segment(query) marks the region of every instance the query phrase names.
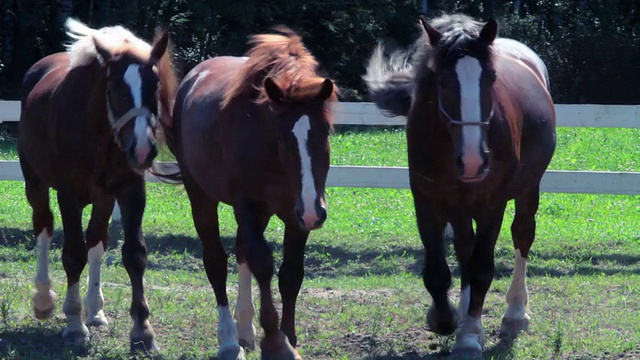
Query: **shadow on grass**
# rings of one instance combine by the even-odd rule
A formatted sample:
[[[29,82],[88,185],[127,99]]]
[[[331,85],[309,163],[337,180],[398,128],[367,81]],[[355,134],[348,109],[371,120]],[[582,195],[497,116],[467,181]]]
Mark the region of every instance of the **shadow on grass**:
[[[424,252],[421,248],[407,247],[397,247],[387,248],[383,251],[368,250],[359,252],[353,249],[321,243],[310,242],[306,248],[305,275],[310,278],[344,276],[389,275],[408,272],[420,277],[424,266]],[[560,261],[562,265],[546,266],[538,265],[535,259],[528,266],[528,276],[560,277],[578,275],[588,276],[593,275],[640,274],[640,255],[617,253],[596,254],[592,255],[550,254],[536,254],[536,258],[546,263],[553,259],[556,263]],[[162,255],[187,254],[197,259],[202,259],[202,244],[198,238],[181,235],[158,236],[147,232],[145,236],[149,253]],[[21,247],[27,250],[34,250],[35,240],[32,232],[14,228],[0,228],[0,247]],[[513,269],[511,259],[497,258],[495,266],[495,279],[511,277]],[[152,263],[149,267],[158,270],[174,270],[179,268],[179,263]],[[118,239],[123,238],[116,227],[110,230],[111,237],[108,247],[112,249],[118,247]],[[282,241],[269,241],[276,259],[281,259],[283,250]],[[222,237],[223,246],[228,253],[233,253],[235,237]],[[63,238],[62,231],[56,230],[52,242],[52,249],[61,248]],[[455,276],[459,276],[459,268],[450,253],[449,259]],[[34,255],[16,251],[17,256],[16,260],[29,260],[21,258]],[[446,247],[450,249],[451,239],[447,239]],[[230,269],[236,268],[230,259]]]

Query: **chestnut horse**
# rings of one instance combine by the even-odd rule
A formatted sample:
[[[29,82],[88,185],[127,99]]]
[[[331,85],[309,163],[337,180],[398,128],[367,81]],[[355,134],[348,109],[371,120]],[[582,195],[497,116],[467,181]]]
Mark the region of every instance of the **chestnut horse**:
[[[484,342],[484,331],[481,318],[485,297],[494,276],[494,250],[507,202],[515,198],[515,216],[511,229],[516,254],[513,280],[506,296],[508,308],[502,320],[501,333],[514,334],[528,327],[526,275],[527,257],[535,236],[535,215],[538,209],[540,180],[553,155],[556,143],[554,106],[548,90],[548,77],[545,65],[531,49],[513,39],[497,38],[497,24],[493,19],[484,24],[462,15],[452,15],[421,22],[425,32],[415,45],[415,53],[397,53],[385,60],[381,46],[376,50],[370,61],[365,78],[374,102],[387,113],[408,116],[407,133],[410,180],[419,231],[425,250],[424,283],[433,300],[427,315],[428,325],[436,333],[446,335],[457,331],[454,352],[474,356],[481,355]],[[454,233],[454,246],[461,273],[461,295],[458,315],[447,296],[452,280],[446,261],[442,234],[447,222],[451,222]]]
[[[295,328],[295,304],[303,279],[303,264],[305,247],[310,231],[321,227],[327,216],[324,194],[329,165],[329,134],[332,127],[330,102],[336,100],[336,89],[331,80],[319,76],[316,71],[317,62],[303,44],[299,36],[285,27],[277,27],[278,34],[254,35],[249,42],[253,45],[246,57],[221,56],[204,61],[191,70],[180,85],[175,102],[173,124],[165,129],[167,144],[177,159],[186,191],[190,199],[195,228],[203,244],[203,263],[217,300],[219,319],[218,329],[221,359],[243,358],[245,352],[240,346],[254,348],[255,330],[252,325],[254,309],[251,297],[251,275],[255,276],[260,290],[260,323],[266,335],[261,344],[263,359],[287,359],[300,358],[296,350],[297,340]],[[227,256],[220,240],[217,209],[220,202],[232,205],[238,226],[235,253],[239,271],[238,303],[235,309],[236,329],[229,306],[226,289],[227,269]],[[279,271],[279,287],[283,302],[281,329],[271,292],[271,281],[274,271],[272,252],[264,237],[264,230],[274,214],[284,222],[284,259]]]
[[[124,236],[122,258],[132,284],[131,314],[133,326],[130,336],[132,350],[151,350],[156,348],[153,330],[148,320],[149,308],[144,294],[143,281],[147,252],[141,229],[145,200],[144,170],[150,166],[157,153],[155,142],[158,118],[168,117],[177,85],[170,62],[167,32],[160,33],[152,47],[121,26],[92,29],[76,20],[68,19],[65,24],[69,36],[75,40],[64,53],[49,55],[32,66],[25,75],[23,81],[18,150],[28,200],[33,210],[33,227],[37,238],[38,266],[35,279],[36,293],[32,299],[36,318],[43,319],[51,316],[54,305],[48,266],[48,254],[53,231],[53,217],[49,203],[49,188],[55,188],[63,223],[64,239],[62,259],[67,278],[67,291],[63,307],[68,322],[63,334],[66,344],[83,346],[88,339],[87,325],[106,325],[100,281],[100,265],[107,243],[108,223],[116,199],[121,207]],[[82,316],[83,305],[81,301],[78,282],[88,260],[89,264],[89,287],[84,303],[86,326]],[[82,209],[92,203],[91,216],[85,236],[82,230]]]

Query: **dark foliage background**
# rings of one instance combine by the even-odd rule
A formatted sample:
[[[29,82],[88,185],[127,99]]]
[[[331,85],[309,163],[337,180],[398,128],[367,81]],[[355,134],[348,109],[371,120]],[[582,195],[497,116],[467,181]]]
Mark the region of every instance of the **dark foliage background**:
[[[633,0],[264,0],[213,1],[203,0],[0,0],[0,99],[17,99],[22,76],[28,67],[43,56],[63,49],[64,35],[62,25],[67,16],[73,16],[93,27],[122,24],[144,38],[151,39],[157,26],[169,28],[174,44],[177,68],[182,75],[199,62],[209,57],[222,54],[241,55],[247,50],[246,40],[248,35],[265,31],[276,24],[285,24],[302,33],[307,45],[320,61],[325,72],[343,88],[342,101],[367,101],[361,77],[366,60],[378,40],[392,41],[396,46],[407,46],[418,35],[417,16],[422,11],[433,17],[445,12],[463,12],[481,19],[496,17],[501,25],[501,35],[517,39],[527,44],[540,54],[549,67],[554,99],[556,103],[610,103],[623,104],[640,103],[640,2]]]

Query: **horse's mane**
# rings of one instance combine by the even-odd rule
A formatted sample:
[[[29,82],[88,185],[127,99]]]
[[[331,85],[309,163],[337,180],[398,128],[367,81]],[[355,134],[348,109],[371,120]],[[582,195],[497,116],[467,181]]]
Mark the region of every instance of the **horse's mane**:
[[[129,52],[141,58],[148,58],[152,46],[136,36],[126,28],[119,26],[104,27],[99,29],[94,29],[90,28],[83,23],[73,18],[68,18],[65,23],[66,33],[73,41],[65,45],[70,56],[70,68],[86,65],[96,59],[103,63],[103,60],[95,48],[93,37],[99,38],[101,42],[110,48],[115,52]]]
[[[223,94],[222,107],[228,106],[231,100],[241,94],[257,90],[259,94],[255,100],[259,104],[267,101],[268,97],[261,82],[267,77],[271,77],[282,88],[286,95],[291,95],[302,88],[307,80],[319,80],[321,76],[317,75],[317,61],[304,45],[300,36],[289,28],[281,25],[274,28],[277,34],[267,34],[253,35],[248,42],[253,47],[245,54],[248,58],[243,67],[230,82]],[[332,101],[336,98],[334,90]]]

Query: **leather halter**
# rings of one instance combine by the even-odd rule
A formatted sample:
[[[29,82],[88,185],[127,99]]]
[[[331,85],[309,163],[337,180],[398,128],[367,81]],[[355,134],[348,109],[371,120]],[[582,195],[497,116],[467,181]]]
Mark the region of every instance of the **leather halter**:
[[[477,122],[475,121],[468,121],[454,120],[447,112],[444,108],[442,104],[439,92],[437,96],[438,100],[438,104],[439,110],[447,119],[451,124],[461,126],[471,126],[488,127],[490,121],[494,114],[495,107],[495,103],[493,101],[492,104],[491,109],[488,115],[484,121]]]
[[[148,124],[152,127],[155,128],[157,124],[157,120],[154,114],[146,107],[142,106],[143,107],[136,107],[132,108],[124,114],[118,118],[115,122],[112,123],[112,126],[114,133],[119,133],[122,128],[131,120],[139,116],[146,116]]]

